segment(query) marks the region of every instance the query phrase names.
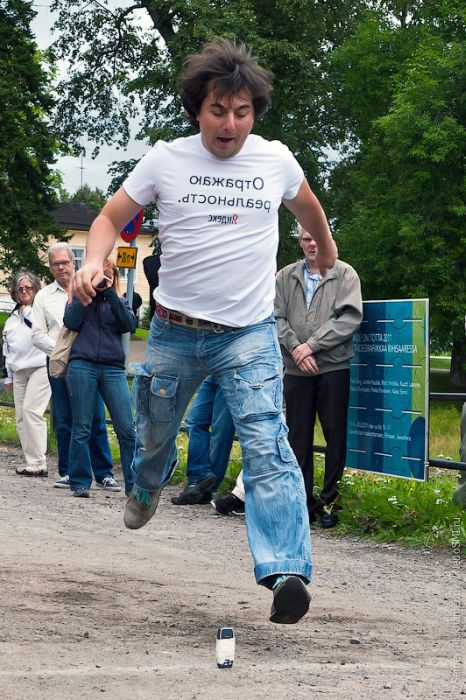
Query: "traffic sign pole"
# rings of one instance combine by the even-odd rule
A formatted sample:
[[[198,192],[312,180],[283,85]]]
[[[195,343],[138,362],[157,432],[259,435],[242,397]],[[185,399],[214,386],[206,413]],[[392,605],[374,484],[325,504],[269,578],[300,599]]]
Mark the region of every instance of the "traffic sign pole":
[[[127,284],[126,299],[131,309],[132,307],[133,296],[134,286],[134,268],[129,268],[127,276]],[[122,335],[122,340],[125,356],[125,363],[126,371],[128,371],[129,361],[130,334],[129,332]],[[129,243],[132,248],[136,247],[136,242],[134,239]]]
[[[143,221],[144,209],[141,209],[138,213],[127,225],[120,234],[120,235],[125,242],[130,243],[131,249],[136,247],[135,239],[141,227]],[[132,309],[132,305],[134,284],[134,268],[129,268],[127,278],[127,290],[126,294],[127,300]],[[125,356],[125,363],[126,371],[128,370],[129,360],[130,333],[126,333],[122,335],[122,340]]]

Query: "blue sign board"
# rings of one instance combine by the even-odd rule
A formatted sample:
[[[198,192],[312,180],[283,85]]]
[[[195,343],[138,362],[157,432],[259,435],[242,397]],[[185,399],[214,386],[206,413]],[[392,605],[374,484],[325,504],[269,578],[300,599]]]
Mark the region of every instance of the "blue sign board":
[[[354,335],[353,342],[355,356],[351,363],[351,374],[346,467],[418,480],[427,480],[428,471],[429,344],[428,313],[428,299],[419,300],[371,301],[364,302],[363,320],[359,332]]]

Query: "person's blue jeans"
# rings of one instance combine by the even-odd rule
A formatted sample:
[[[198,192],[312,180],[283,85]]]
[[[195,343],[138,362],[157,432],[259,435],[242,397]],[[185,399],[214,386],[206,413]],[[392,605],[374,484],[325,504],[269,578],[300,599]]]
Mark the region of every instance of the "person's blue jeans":
[[[152,492],[169,482],[176,465],[176,436],[189,400],[204,377],[211,374],[216,377],[228,405],[242,449],[246,498],[246,523],[250,548],[254,559],[256,580],[267,585],[266,578],[278,574],[296,574],[309,581],[312,569],[309,521],[302,473],[287,440],[287,430],[282,413],[282,361],[273,317],[252,326],[220,332],[192,329],[155,316],[152,321],[148,342],[146,363],[134,366],[133,395],[136,413],[136,448],[133,466],[135,485]]]
[[[233,420],[226,401],[215,377],[209,376],[204,381],[191,405],[185,422],[188,438],[187,479],[190,484],[212,476],[216,477],[215,491],[221,484],[227,469],[235,432]]]
[[[49,375],[52,394],[52,401],[58,450],[58,470],[61,477],[68,475],[69,457],[69,452],[72,424],[72,412],[68,390],[65,378],[56,379]],[[89,444],[90,456],[93,471],[96,478],[100,481],[107,477],[113,477],[113,467],[107,433],[104,405],[99,394],[95,399],[91,433]]]
[[[131,466],[133,459],[135,443],[135,430],[133,421],[131,400],[124,368],[81,360],[73,360],[69,363],[66,380],[70,397],[73,418],[70,445],[69,467],[70,487],[73,491],[79,488],[89,489],[92,483],[92,472],[90,450],[90,439],[93,416],[93,406],[97,396],[101,395],[109,411],[113,426],[119,442],[122,467],[125,483],[125,490],[128,495],[133,487],[133,478]]]

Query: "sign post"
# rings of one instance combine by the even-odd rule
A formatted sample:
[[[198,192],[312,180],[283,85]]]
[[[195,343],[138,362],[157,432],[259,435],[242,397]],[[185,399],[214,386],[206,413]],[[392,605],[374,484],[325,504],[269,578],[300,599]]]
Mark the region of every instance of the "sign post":
[[[132,307],[134,284],[134,271],[136,266],[137,254],[135,239],[141,227],[143,220],[144,209],[141,209],[136,216],[127,225],[120,234],[122,238],[125,242],[130,243],[129,247],[118,247],[117,267],[122,267],[128,269],[126,298],[131,308]],[[125,356],[125,361],[126,369],[128,369],[129,355],[130,333],[124,333],[122,339]]]

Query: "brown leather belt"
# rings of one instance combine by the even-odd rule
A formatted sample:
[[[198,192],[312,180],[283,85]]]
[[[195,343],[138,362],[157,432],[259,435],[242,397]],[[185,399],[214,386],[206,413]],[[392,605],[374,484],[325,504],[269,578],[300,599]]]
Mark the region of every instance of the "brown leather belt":
[[[156,302],[155,307],[157,315],[165,320],[192,328],[203,330],[211,330],[217,333],[220,333],[234,330],[234,328],[217,323],[201,319],[192,318],[180,312],[168,309],[167,309]]]

